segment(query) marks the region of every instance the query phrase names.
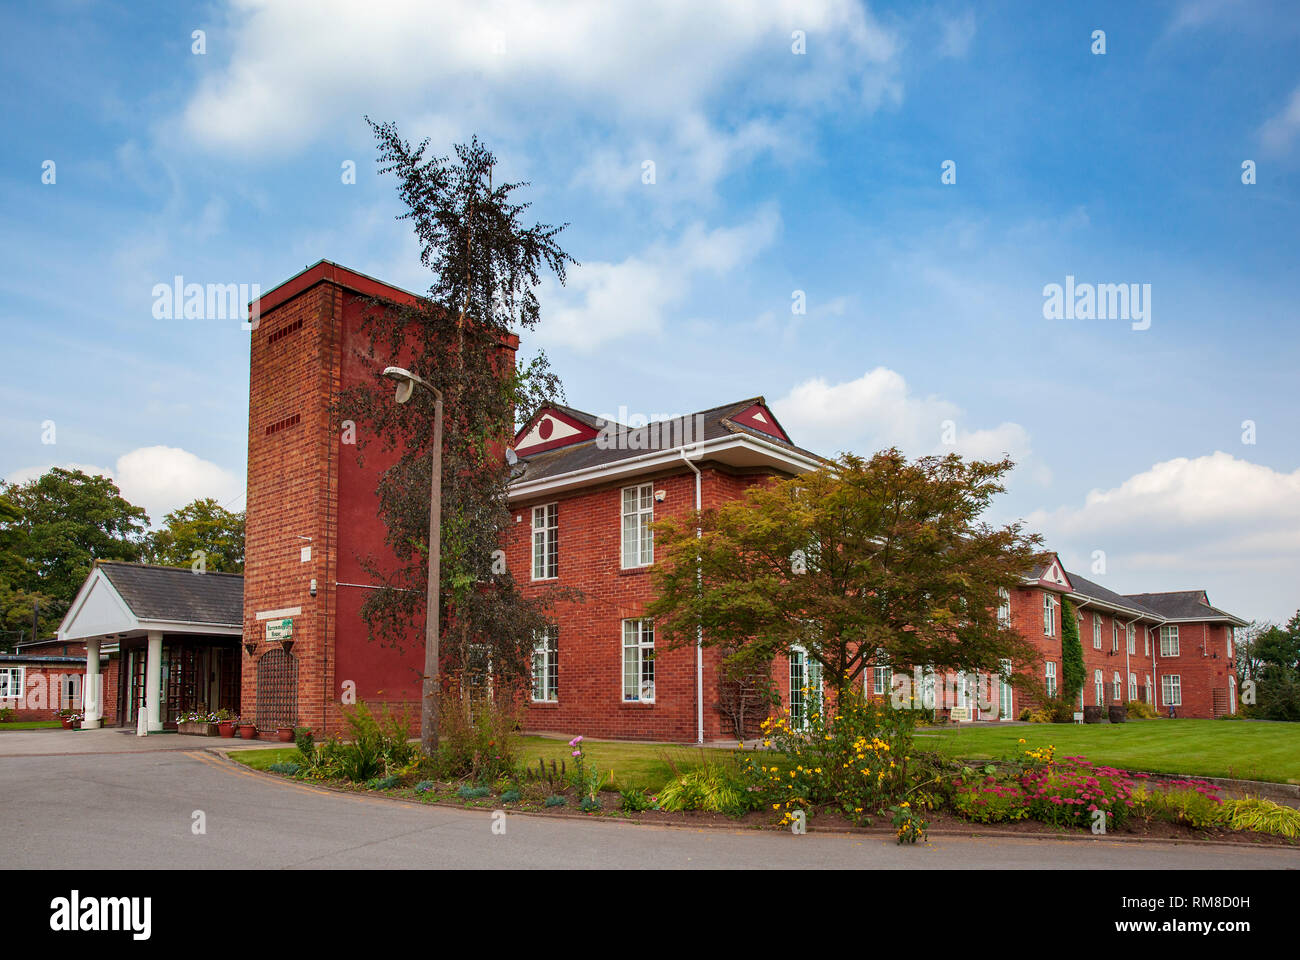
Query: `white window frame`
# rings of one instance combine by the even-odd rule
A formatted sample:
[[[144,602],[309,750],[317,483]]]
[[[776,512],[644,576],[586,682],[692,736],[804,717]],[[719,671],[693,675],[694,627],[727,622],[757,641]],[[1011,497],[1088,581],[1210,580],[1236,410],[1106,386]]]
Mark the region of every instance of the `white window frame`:
[[[532,580],[536,581],[558,578],[558,502],[532,507]]]
[[[1137,681],[1137,675],[1131,671],[1129,674],[1129,695],[1128,699],[1131,701],[1137,701],[1138,698],[1137,693],[1138,686]]]
[[[999,603],[997,613],[998,626],[1005,629],[1011,628],[1011,599],[1009,590],[1007,588],[999,587],[998,592]]]
[[[1225,628],[1226,656],[1229,662],[1231,662],[1234,654],[1233,650],[1234,634],[1235,630],[1232,625],[1227,625]]]
[[[1012,685],[1009,681],[1012,671],[1012,662],[1008,658],[1000,661],[1001,667],[999,674],[1000,681],[999,696],[999,719],[1004,720],[1014,719],[1014,690]]]
[[[1119,646],[1119,625],[1118,620],[1112,617],[1112,652],[1118,652]]]
[[[1117,702],[1122,702],[1123,686],[1122,678],[1120,672],[1116,670],[1117,671],[1113,671],[1112,686],[1112,699]]]
[[[1094,612],[1092,616],[1093,622],[1093,648],[1099,651],[1102,647],[1102,619],[1099,613]]]
[[[790,650],[789,665],[790,692],[789,697],[790,714],[793,725],[798,729],[806,729],[810,724],[810,712],[820,713],[824,702],[824,679],[820,662],[808,656],[806,649],[800,646],[792,646]],[[802,688],[806,685],[811,688],[811,684],[805,682],[814,672],[816,676],[817,690],[810,694],[808,701],[804,702]]]
[[[532,692],[532,702],[558,702],[558,625],[551,625],[538,633],[533,651],[532,671],[533,675]],[[540,689],[542,696],[538,695]]]
[[[1151,651],[1150,648],[1150,633],[1149,628],[1144,627],[1142,631],[1144,642],[1144,656],[1150,656]]]
[[[1055,598],[1051,592],[1044,590],[1043,619],[1044,635],[1050,637],[1055,637],[1055,613],[1056,603]]]
[[[893,671],[890,665],[875,665],[872,669],[872,692],[874,696],[887,696],[891,695]]]
[[[654,520],[654,495],[652,482],[622,488],[620,495],[620,528],[622,569],[633,569],[651,565],[653,561],[653,531],[647,528]],[[629,550],[629,523],[635,532],[631,557]],[[631,494],[631,506],[629,510],[629,494]]]
[[[1047,661],[1045,665],[1045,674],[1047,697],[1050,699],[1055,699],[1057,692],[1057,664],[1053,661]]]
[[[654,632],[653,621],[645,618],[634,618],[622,620],[622,688],[621,695],[623,702],[655,703]],[[628,677],[629,655],[631,655],[635,678]],[[632,679],[633,686],[630,693],[628,679]]]
[[[1237,678],[1233,675],[1229,675],[1229,682],[1228,686],[1230,709],[1230,714],[1234,715],[1237,713],[1236,686]]]
[[[0,700],[21,700],[24,694],[25,678],[25,666],[11,666],[9,667],[0,667],[0,692]]]
[[[1176,657],[1180,656],[1178,625],[1162,625],[1160,629],[1160,657]]]
[[[1161,679],[1161,689],[1162,705],[1167,706],[1173,706],[1177,707],[1182,705],[1181,694],[1181,674],[1162,674]]]
[[[1126,647],[1128,655],[1136,655],[1135,648],[1135,644],[1136,634],[1134,625],[1130,623],[1125,625],[1126,643]]]

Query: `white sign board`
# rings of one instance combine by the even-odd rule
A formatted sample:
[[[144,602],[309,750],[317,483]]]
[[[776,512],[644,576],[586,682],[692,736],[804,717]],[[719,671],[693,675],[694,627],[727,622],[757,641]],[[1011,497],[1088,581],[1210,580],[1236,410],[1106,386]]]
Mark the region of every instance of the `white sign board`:
[[[275,642],[293,638],[293,618],[288,618],[266,621],[266,642]]]

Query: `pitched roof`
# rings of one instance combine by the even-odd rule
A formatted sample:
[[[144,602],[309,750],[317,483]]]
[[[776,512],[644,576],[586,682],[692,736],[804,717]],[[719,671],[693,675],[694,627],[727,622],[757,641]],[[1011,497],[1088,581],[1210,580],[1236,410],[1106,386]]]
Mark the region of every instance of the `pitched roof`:
[[[243,575],[213,572],[197,574],[187,567],[172,567],[101,560],[97,565],[138,620],[241,626],[243,621]]]
[[[1238,624],[1245,624],[1244,620],[1208,604],[1205,592],[1201,590],[1191,590],[1125,595],[1128,599],[1135,601],[1155,611],[1166,620],[1228,620]]]
[[[1161,613],[1132,597],[1121,595],[1068,570],[1067,575],[1074,587],[1075,593],[1090,599],[1112,606],[1131,611],[1142,616],[1157,619],[1165,619]]]
[[[612,445],[597,437],[528,456],[521,455],[512,479],[513,483],[529,482],[553,477],[579,470],[608,465],[656,451],[666,451],[731,435],[753,437],[816,460],[824,459],[771,434],[737,422],[730,418],[757,404],[766,405],[762,396],[737,401],[669,420],[659,421],[634,428],[567,407],[558,406],[554,408],[596,429],[620,433],[620,442]]]

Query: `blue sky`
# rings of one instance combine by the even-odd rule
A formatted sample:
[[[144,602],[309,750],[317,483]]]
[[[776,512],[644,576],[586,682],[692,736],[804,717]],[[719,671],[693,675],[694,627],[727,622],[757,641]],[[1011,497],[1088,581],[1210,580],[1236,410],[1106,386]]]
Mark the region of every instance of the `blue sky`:
[[[1300,417],[1296,242],[1300,187],[1300,18],[1287,4],[1205,1],[1132,4],[767,2],[521,3],[54,3],[0,10],[0,94],[10,134],[0,144],[0,311],[8,357],[0,387],[0,476],[22,480],[57,462],[108,471],[154,517],[201,494],[241,507],[246,453],[248,336],[235,321],[154,319],[152,288],[181,274],[188,282],[274,285],[324,257],[411,289],[428,287],[390,180],[378,177],[364,115],[395,120],[411,139],[430,136],[439,152],[477,132],[500,157],[500,176],[527,180],[538,219],[570,223],[563,242],[580,262],[567,288],[545,286],[542,325],[522,347],[547,349],[574,405],[598,413],[674,414],[763,393],[798,442],[824,453],[899,445],[911,453],[1011,454],[1019,463],[996,518],[1024,517],[1075,570],[1120,592],[1204,587],[1214,602],[1248,618],[1286,618],[1300,605]],[[1044,288],[1070,275],[1081,283],[1150,285],[1150,329],[1135,330],[1127,319],[1044,319]],[[356,162],[356,184],[341,182],[347,160]],[[955,164],[956,183],[940,182],[946,160]],[[1256,183],[1243,184],[1243,161],[1253,161]]]

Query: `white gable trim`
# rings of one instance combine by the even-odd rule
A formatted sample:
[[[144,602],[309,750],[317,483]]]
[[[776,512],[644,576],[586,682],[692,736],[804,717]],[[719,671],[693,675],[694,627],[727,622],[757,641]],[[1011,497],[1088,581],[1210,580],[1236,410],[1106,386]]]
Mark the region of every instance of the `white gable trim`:
[[[139,629],[139,621],[103,571],[97,565],[81,588],[60,624],[57,634],[60,641],[73,641],[91,638],[109,633],[125,632],[129,630]],[[92,595],[98,600],[102,598],[106,601],[104,615],[110,617],[116,612],[121,629],[86,632],[78,631],[77,622],[85,610]]]
[[[515,445],[516,452],[525,451],[525,456],[528,448],[561,440],[580,435],[581,431],[565,421],[550,413],[546,413],[537,420],[526,436]],[[552,431],[550,436],[545,438],[541,436],[541,425],[548,422],[552,425]]]

